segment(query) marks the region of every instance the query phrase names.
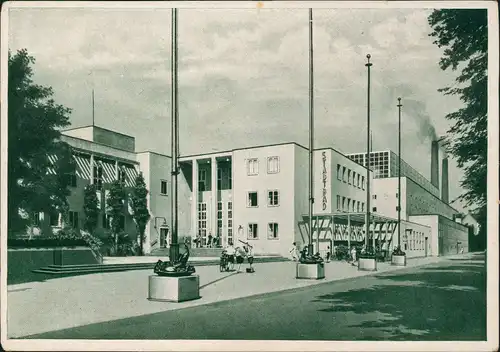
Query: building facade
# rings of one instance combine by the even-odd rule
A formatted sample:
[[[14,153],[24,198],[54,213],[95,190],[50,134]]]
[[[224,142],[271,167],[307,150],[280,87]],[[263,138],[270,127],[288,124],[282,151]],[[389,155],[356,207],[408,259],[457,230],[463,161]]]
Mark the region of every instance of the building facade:
[[[255,253],[287,255],[293,242],[300,248],[309,243],[311,236],[316,251],[325,251],[328,246],[362,244],[366,239],[367,186],[370,181],[370,221],[369,242],[390,251],[398,245],[397,234],[401,233],[401,245],[409,256],[444,255],[467,249],[466,227],[453,221],[458,212],[439,198],[439,189],[402,160],[402,187],[400,196],[397,188],[398,158],[392,151],[372,152],[370,159],[371,172],[367,176],[366,154],[362,153],[345,155],[332,148],[315,149],[313,153],[313,227],[309,230],[309,181],[308,148],[293,142],[251,147],[205,154],[182,156],[179,161],[180,172],[178,179],[179,241],[190,240],[192,247],[222,247],[231,242],[237,245],[242,242],[251,243]],[[105,214],[106,198],[110,182],[121,179],[127,189],[131,189],[139,172],[143,174],[148,191],[148,205],[151,218],[146,228],[145,251],[151,253],[171,245],[170,231],[172,202],[171,191],[171,157],[149,151],[135,152],[135,138],[94,126],[64,131],[61,139],[72,147],[77,165],[74,186],[69,197],[71,226],[83,226],[83,189],[90,183],[96,184],[101,212],[100,228],[109,228],[109,220]],[[129,206],[125,208],[122,228],[131,235],[137,234]],[[401,231],[397,226],[397,204],[401,195]],[[55,228],[61,225],[60,215],[47,216]]]

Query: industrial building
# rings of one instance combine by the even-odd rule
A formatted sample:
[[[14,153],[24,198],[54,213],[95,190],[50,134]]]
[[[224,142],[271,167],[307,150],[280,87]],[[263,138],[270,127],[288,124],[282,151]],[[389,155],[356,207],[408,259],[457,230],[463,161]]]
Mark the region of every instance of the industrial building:
[[[287,255],[293,241],[301,247],[308,243],[308,148],[291,142],[180,157],[179,194],[179,236],[181,240],[188,238],[194,246],[211,247],[214,237],[218,239],[217,244],[223,246],[230,242],[247,241],[254,245],[254,253]],[[397,246],[398,156],[390,151],[370,152],[370,177],[367,178],[366,153],[345,155],[332,148],[314,149],[314,203],[312,236],[316,250],[323,251],[329,246],[358,244],[365,242],[367,183],[370,182],[371,194],[370,205],[371,209],[369,241],[389,251]],[[142,171],[149,191],[148,201],[151,217],[146,229],[145,252],[154,253],[169,246],[171,206],[171,157],[149,151],[135,152],[135,138],[95,126],[63,130],[61,139],[73,147],[77,168],[69,201],[70,205],[70,221],[74,227],[82,227],[83,211],[83,188],[90,183],[97,184],[102,220],[99,227],[106,228],[110,224],[104,212],[108,184],[118,178],[128,187],[132,186],[137,174]],[[402,160],[401,219],[401,245],[409,257],[446,255],[468,250],[468,228],[454,221],[458,211],[448,204],[448,180],[447,157],[442,158],[442,181],[439,180],[439,154],[437,143],[432,143],[431,182]],[[131,234],[135,233],[135,225],[129,211],[124,210],[123,229]],[[49,221],[55,229],[62,225],[59,214],[40,214],[40,221]]]

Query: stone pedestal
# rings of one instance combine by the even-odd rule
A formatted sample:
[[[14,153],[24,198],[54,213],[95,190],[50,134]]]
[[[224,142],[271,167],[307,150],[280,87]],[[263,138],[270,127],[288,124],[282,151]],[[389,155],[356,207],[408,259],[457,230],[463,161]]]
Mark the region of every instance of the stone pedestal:
[[[374,258],[359,258],[358,261],[358,270],[363,271],[375,271],[377,270],[377,266],[376,259]]]
[[[192,300],[200,298],[199,291],[199,276],[195,275],[178,277],[173,277],[150,275],[149,278],[149,282],[148,299],[154,301],[176,302],[180,302]]]
[[[325,278],[325,271],[324,264],[306,264],[298,263],[296,267],[296,278],[299,279],[321,279]]]
[[[406,266],[406,255],[392,255],[391,264],[391,265],[400,266]]]

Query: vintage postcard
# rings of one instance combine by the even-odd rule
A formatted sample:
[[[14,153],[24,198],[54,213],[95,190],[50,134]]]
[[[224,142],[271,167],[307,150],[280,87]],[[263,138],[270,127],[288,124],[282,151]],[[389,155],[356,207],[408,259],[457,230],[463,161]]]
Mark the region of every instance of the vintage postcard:
[[[55,350],[236,351],[491,351],[498,349],[498,126],[498,8],[496,2],[351,1],[117,2],[3,2],[1,6],[1,345],[7,351]]]

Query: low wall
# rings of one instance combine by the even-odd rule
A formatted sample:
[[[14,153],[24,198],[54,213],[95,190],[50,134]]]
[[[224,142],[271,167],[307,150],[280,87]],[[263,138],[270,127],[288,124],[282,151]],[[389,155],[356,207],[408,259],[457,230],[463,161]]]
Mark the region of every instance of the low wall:
[[[60,248],[56,249],[52,248],[22,249],[8,249],[7,264],[7,280],[8,284],[13,284],[42,280],[46,277],[40,274],[33,273],[32,270],[39,269],[46,266],[55,264],[60,265],[94,264],[98,263],[91,250],[85,247],[77,247],[73,248]]]

